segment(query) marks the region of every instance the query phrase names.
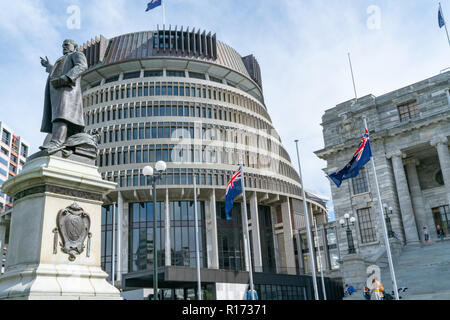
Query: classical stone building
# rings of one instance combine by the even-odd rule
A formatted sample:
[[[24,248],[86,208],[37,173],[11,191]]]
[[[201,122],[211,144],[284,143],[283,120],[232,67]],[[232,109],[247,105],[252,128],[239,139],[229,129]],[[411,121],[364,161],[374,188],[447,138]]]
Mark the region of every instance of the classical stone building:
[[[398,255],[404,246],[417,245],[424,242],[423,228],[427,226],[433,242],[437,239],[436,226],[441,225],[448,237],[450,229],[450,159],[448,145],[450,133],[450,72],[446,72],[411,85],[377,97],[371,95],[339,104],[335,107],[326,111],[322,119],[324,142],[325,147],[315,153],[321,158],[327,161],[326,173],[329,174],[343,167],[351,158],[363,134],[363,117],[367,118],[368,127],[384,211],[394,255]],[[356,218],[356,224],[351,228],[357,255],[349,254],[346,228],[339,228],[339,243],[342,259],[344,281],[352,281],[361,285],[366,274],[365,268],[371,264],[376,264],[386,257],[372,168],[369,162],[361,171],[358,177],[344,181],[339,189],[330,181],[336,219],[341,220],[346,213]]]
[[[226,185],[242,158],[244,163],[250,236],[256,287],[261,297],[269,299],[301,299],[313,297],[310,277],[304,276],[303,255],[299,259],[296,248],[298,231],[304,227],[303,208],[299,178],[273,126],[264,101],[260,68],[253,55],[242,57],[231,47],[217,40],[215,34],[198,30],[169,27],[146,32],[131,33],[110,39],[101,37],[82,46],[90,67],[82,76],[84,107],[88,133],[98,133],[100,138],[98,164],[104,178],[118,183],[117,189],[108,196],[103,214],[102,266],[124,290],[153,287],[153,210],[150,180],[142,174],[143,167],[163,159],[169,168],[157,186],[157,247],[159,267],[159,285],[167,299],[194,297],[196,280],[193,205],[193,178],[197,177],[199,209],[202,277],[206,297],[242,299],[248,280],[248,268],[240,197],[234,207],[231,221],[225,220],[224,201]],[[320,230],[328,218],[325,203],[319,198],[311,195],[307,200],[309,211],[317,218]],[[118,205],[117,213],[118,229],[117,256],[112,251],[113,203]],[[331,240],[336,239],[334,228],[324,228]],[[335,250],[336,243],[331,243],[331,251]]]

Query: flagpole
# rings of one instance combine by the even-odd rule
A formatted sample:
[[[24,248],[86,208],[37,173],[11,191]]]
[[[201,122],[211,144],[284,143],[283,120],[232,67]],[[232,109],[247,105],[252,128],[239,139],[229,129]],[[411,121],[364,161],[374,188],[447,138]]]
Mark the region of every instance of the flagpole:
[[[439,1],[439,6],[442,16],[442,17],[444,21],[444,25],[446,32],[449,44],[450,47],[450,39],[448,31],[447,26],[443,12],[442,7],[440,2]]]
[[[317,225],[316,219],[314,216],[314,224],[317,241],[318,251],[319,265],[321,274],[321,278],[322,288],[323,292],[324,300],[327,300],[326,296],[326,292],[324,280],[322,263],[321,256],[320,245],[320,241],[319,239]],[[325,251],[325,248],[324,249]]]
[[[163,23],[163,28],[165,25],[165,4],[164,6],[165,0],[160,1],[162,2],[162,7]]]
[[[348,53],[348,58],[350,66],[351,73],[353,85],[355,97],[354,105],[357,101],[357,94],[355,82],[354,77],[352,66],[351,60],[350,53]]]
[[[249,236],[248,224],[247,211],[247,206],[245,192],[244,168],[244,167],[242,163],[241,164],[240,168],[241,172],[241,181],[243,198],[244,208],[244,218],[245,232],[247,240],[247,247],[248,255],[247,253],[248,258],[249,272],[250,292],[251,300],[254,300],[254,295],[253,274],[252,267],[251,250]]]
[[[381,221],[385,243],[389,266],[390,272],[394,290],[395,298],[397,300],[399,300],[399,296],[393,263],[392,258],[387,230],[383,211],[383,207],[381,199],[378,181],[375,167],[374,158],[374,154],[373,149],[371,144],[372,153],[371,160],[374,177],[377,195],[378,199],[379,215]],[[368,130],[366,117],[363,117],[364,123],[364,127]]]
[[[309,251],[310,261],[312,271],[313,285],[314,290],[315,300],[319,300],[318,292],[316,275],[316,271],[314,257],[314,249],[312,245],[311,230],[309,219],[309,214],[307,210],[306,201],[305,190],[302,178],[302,175],[300,161],[298,145],[299,140],[295,140],[296,145],[298,162],[299,170],[299,175],[302,192],[304,212],[305,216],[306,226],[307,239]]]
[[[194,175],[194,208],[195,230],[196,252],[197,277],[198,295],[198,300],[202,300],[201,282],[200,267],[200,259],[199,246],[198,225],[197,201],[197,190],[196,183],[197,177],[198,176]]]

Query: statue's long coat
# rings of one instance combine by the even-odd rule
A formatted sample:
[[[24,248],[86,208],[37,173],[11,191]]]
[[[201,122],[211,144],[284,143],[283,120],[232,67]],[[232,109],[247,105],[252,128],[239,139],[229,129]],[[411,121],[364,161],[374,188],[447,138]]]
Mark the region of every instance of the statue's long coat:
[[[81,79],[80,75],[88,68],[86,57],[82,52],[76,51],[63,56],[57,60],[53,66],[46,67],[49,74],[47,81],[45,92],[45,97],[44,108],[41,132],[52,133],[52,125],[55,120],[64,120],[74,125],[71,129],[74,133],[83,131],[85,124],[83,114],[81,86]],[[56,78],[65,75],[71,80],[71,85],[58,88],[54,88],[50,80]]]

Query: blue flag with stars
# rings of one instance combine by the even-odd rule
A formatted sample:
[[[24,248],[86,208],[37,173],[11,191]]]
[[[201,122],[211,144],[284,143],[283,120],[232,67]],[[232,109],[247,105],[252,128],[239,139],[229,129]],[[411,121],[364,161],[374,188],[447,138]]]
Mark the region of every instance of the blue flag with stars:
[[[438,14],[438,19],[439,27],[441,28],[445,25],[445,21],[443,16],[441,7],[439,7]]]
[[[146,11],[148,11],[157,7],[161,5],[162,4],[162,0],[152,0],[150,3],[149,1]]]

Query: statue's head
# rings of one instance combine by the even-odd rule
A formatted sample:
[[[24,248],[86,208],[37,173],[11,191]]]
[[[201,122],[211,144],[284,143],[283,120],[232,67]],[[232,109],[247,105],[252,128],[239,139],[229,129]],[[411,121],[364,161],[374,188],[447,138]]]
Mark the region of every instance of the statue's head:
[[[65,55],[72,52],[76,51],[78,48],[78,46],[75,41],[70,39],[65,39],[62,46],[63,50],[63,54]]]

